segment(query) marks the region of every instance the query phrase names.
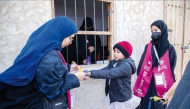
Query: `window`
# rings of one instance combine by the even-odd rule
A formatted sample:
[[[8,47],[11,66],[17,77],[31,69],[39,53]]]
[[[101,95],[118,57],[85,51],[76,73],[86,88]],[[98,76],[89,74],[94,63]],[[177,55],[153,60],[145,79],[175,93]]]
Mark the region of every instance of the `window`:
[[[68,63],[72,63],[70,62],[73,61],[73,56],[76,63],[80,64],[82,63],[78,62],[82,60],[78,60],[83,56],[78,56],[81,52],[81,46],[82,48],[84,43],[86,46],[86,52],[82,50],[82,53],[85,53],[85,60],[90,54],[92,61],[91,59],[92,62],[94,58],[94,63],[103,63],[107,62],[104,60],[110,60],[110,57],[112,49],[112,41],[113,33],[110,31],[113,31],[113,25],[112,27],[113,21],[113,13],[110,13],[111,8],[113,5],[112,1],[94,0],[55,0],[51,2],[54,7],[53,11],[54,17],[58,16],[63,15],[71,18],[76,24],[79,29],[79,30],[72,45],[74,45],[68,47],[63,50],[62,49],[65,58]],[[94,47],[94,56],[92,53],[88,53],[88,47],[92,46],[91,45],[87,45],[90,43],[91,39],[94,39],[92,44]],[[88,28],[90,17],[92,20],[93,26],[91,26],[95,29],[92,29],[92,30]],[[86,39],[85,41],[87,42],[81,43],[80,38],[81,40],[80,36]],[[100,37],[101,42],[100,47],[98,41]],[[82,30],[81,27],[85,27]],[[75,51],[70,51],[73,50]]]

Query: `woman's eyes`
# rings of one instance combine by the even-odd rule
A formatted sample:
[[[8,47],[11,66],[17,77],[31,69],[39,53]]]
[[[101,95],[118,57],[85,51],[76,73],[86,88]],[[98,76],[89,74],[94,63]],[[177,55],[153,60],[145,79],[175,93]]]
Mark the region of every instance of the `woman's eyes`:
[[[150,31],[152,32],[157,32],[159,30],[155,29],[153,30]]]

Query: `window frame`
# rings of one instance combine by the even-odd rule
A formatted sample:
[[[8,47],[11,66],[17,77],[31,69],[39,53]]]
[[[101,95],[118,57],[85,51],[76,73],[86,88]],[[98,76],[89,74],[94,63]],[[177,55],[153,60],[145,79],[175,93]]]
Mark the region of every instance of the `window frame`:
[[[95,1],[106,2],[108,3],[108,8],[107,6],[108,10],[108,15],[109,13],[108,20],[108,31],[79,31],[75,34],[80,35],[107,35],[108,40],[107,44],[109,53],[108,60],[111,61],[109,60],[113,59],[113,48],[112,50],[113,45],[114,29],[114,5],[113,0],[97,0]],[[51,6],[52,14],[52,18],[55,18],[55,9],[54,0],[51,0]]]

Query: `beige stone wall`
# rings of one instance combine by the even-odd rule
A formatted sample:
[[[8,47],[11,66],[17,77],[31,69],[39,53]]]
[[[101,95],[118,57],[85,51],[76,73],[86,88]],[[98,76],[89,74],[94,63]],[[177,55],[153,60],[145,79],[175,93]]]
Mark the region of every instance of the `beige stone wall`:
[[[142,54],[144,50],[145,45],[151,40],[151,32],[150,27],[151,23],[155,21],[156,20],[163,20],[164,10],[164,2],[162,1],[155,1],[137,0],[133,1],[125,0],[116,0],[114,3],[115,20],[114,25],[115,29],[114,39],[113,43],[115,43],[122,40],[126,40],[130,42],[133,46],[133,51],[132,58],[135,60],[136,66],[137,67]],[[134,83],[136,79],[136,73],[132,78],[132,88],[134,85]]]
[[[115,31],[113,32],[116,32],[115,37],[116,35],[114,42],[115,43],[122,40],[126,40],[132,43],[133,47],[133,51],[134,49],[132,56],[136,63],[137,65],[139,61],[140,60],[140,56],[142,53],[146,44],[150,41],[151,37],[151,33],[150,26],[152,22],[159,19],[163,20],[163,10],[164,2],[162,1],[155,1],[137,0],[133,1],[127,0],[115,0],[115,14]]]
[[[0,73],[2,72],[13,64],[13,62],[16,57],[20,52],[22,48],[25,44],[30,34],[41,25],[51,18],[51,4],[50,0],[40,1],[42,0],[33,0],[29,1],[25,0],[0,0],[0,49]]]

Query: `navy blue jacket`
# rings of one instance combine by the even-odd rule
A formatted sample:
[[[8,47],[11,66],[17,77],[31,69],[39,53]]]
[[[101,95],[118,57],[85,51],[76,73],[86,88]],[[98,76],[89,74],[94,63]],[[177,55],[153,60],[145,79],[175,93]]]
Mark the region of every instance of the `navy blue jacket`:
[[[169,104],[167,108],[165,109],[190,109],[190,102],[189,104],[190,100],[190,60],[186,66],[185,70],[181,79],[176,89],[172,99]]]
[[[4,89],[0,92],[0,109],[42,109],[42,99],[40,94],[38,91],[40,88],[41,93],[46,97],[50,99],[55,99],[59,97],[64,97],[67,99],[65,95],[67,91],[73,88],[79,87],[80,83],[76,76],[72,74],[69,74],[67,69],[64,65],[61,58],[57,52],[56,50],[52,50],[49,52],[43,57],[38,66],[35,78],[28,85],[24,86],[9,86]]]
[[[118,102],[122,102],[126,101],[130,99],[132,94],[131,87],[131,77],[136,71],[136,67],[134,61],[130,58],[129,58],[122,60],[118,61],[117,65],[114,67],[113,65],[117,62],[114,60],[110,61],[110,62],[107,67],[104,68],[100,70],[94,70],[90,73],[92,73],[91,77],[94,78],[107,79],[106,82],[106,87],[105,92],[106,90],[106,96],[109,92],[110,102],[110,103],[118,101]],[[108,84],[108,80],[111,79],[110,85]]]
[[[69,74],[67,69],[63,63],[62,59],[61,58],[58,53],[54,50],[52,50],[45,56],[44,56],[39,65],[37,71],[36,76],[36,80],[38,83],[40,90],[47,98],[52,99],[57,97],[58,95],[63,94],[64,94],[69,90],[76,87],[79,87],[80,85],[78,78],[73,74]]]

